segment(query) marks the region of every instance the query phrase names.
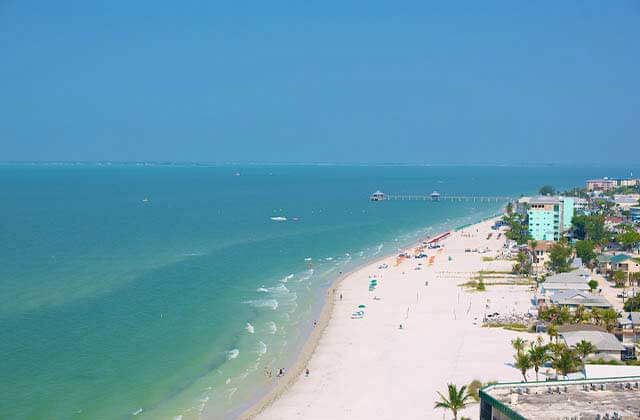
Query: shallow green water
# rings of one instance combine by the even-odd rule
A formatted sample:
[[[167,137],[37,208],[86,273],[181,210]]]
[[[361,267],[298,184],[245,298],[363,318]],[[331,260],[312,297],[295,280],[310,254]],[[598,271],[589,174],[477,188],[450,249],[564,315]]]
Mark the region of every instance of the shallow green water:
[[[201,412],[210,417],[229,417],[266,389],[264,370],[288,365],[308,333],[327,287],[337,274],[427,234],[478,220],[497,212],[504,203],[368,202],[368,194],[377,189],[389,192],[440,192],[485,195],[527,193],[548,182],[562,188],[584,183],[587,178],[603,175],[623,176],[622,170],[601,168],[256,166],[110,166],[0,165],[0,323],[0,419],[112,419],[135,418],[197,418]],[[284,222],[270,220],[278,215],[290,219]]]

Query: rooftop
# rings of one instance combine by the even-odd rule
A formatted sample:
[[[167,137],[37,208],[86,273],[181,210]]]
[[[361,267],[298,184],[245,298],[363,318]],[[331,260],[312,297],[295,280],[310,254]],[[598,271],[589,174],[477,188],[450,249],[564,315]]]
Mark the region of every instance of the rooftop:
[[[577,418],[585,420],[595,420],[599,414],[602,419],[606,413],[612,416],[615,411],[623,418],[637,418],[640,408],[640,376],[603,379],[569,380],[565,381],[500,384],[491,385],[480,391],[482,399],[516,413],[509,418],[522,418],[530,420],[573,418]]]
[[[550,276],[545,279],[545,283],[586,283],[590,280],[591,274],[587,269],[583,268],[579,268],[570,272],[554,274]]]
[[[618,322],[622,325],[630,325],[628,324],[636,325],[640,324],[640,312],[623,312],[621,317],[619,317]]]
[[[589,307],[594,307],[609,308],[612,306],[604,297],[592,295],[584,291],[576,290],[566,290],[564,291],[559,291],[553,294],[551,298],[551,303],[562,305],[581,305]]]
[[[624,351],[625,347],[621,343],[613,334],[601,331],[594,331],[582,330],[580,331],[572,331],[564,332],[560,334],[568,346],[572,347],[583,340],[590,342],[600,351]]]
[[[561,202],[558,196],[537,196],[531,198],[530,201],[531,204],[558,204]]]

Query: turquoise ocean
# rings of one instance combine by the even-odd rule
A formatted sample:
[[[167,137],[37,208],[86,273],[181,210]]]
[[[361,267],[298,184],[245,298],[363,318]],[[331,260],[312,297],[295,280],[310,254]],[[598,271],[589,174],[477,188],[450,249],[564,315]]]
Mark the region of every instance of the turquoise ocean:
[[[270,383],[264,370],[290,366],[314,325],[328,287],[339,274],[424,237],[497,214],[505,203],[407,201],[369,202],[369,194],[378,189],[395,193],[429,193],[434,190],[449,194],[518,196],[536,191],[544,183],[567,189],[595,176],[628,176],[627,168],[444,166],[218,165],[101,164],[3,164],[0,173],[0,419],[162,419],[231,418],[266,392]]]

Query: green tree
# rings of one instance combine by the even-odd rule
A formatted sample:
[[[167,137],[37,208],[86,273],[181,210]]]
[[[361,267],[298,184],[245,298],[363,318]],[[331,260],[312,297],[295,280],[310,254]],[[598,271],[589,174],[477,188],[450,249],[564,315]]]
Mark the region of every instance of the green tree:
[[[598,282],[594,279],[592,279],[587,283],[589,287],[591,292],[592,292],[598,288]]]
[[[616,325],[618,320],[618,316],[617,312],[613,309],[607,309],[602,312],[602,321],[605,327],[608,332],[611,332]]]
[[[553,367],[566,378],[566,376],[576,368],[576,357],[574,353],[569,349],[565,347],[560,353],[553,363]]]
[[[545,363],[550,360],[547,346],[541,345],[540,343],[536,344],[532,343],[528,351],[528,357],[531,365],[534,369],[536,377],[536,381],[540,380],[538,376],[540,366],[541,367]]]
[[[555,337],[557,341],[558,334],[558,330],[556,326],[554,325],[549,325],[547,328],[547,334],[548,334],[550,338],[550,342],[552,342]]]
[[[569,270],[570,262],[570,258],[572,254],[572,249],[565,241],[561,241],[556,243],[551,247],[549,251],[549,255],[548,268],[558,273],[562,272],[566,272]]]
[[[616,236],[616,241],[623,246],[624,249],[630,249],[640,243],[640,234],[634,230],[626,230],[626,231]]]
[[[513,204],[512,202],[508,202],[506,206],[506,213],[510,215],[513,213]]]
[[[576,252],[577,257],[581,258],[584,263],[588,264],[596,258],[596,254],[594,250],[596,244],[591,240],[582,240],[577,242],[576,242],[575,246]]]
[[[616,285],[616,287],[623,287],[626,282],[627,278],[627,276],[625,272],[621,270],[617,270],[612,273],[612,277]]]
[[[523,252],[519,252],[516,257],[517,261],[512,268],[512,274],[520,274],[527,275],[531,274],[532,270],[532,264],[529,260],[527,253]]]
[[[527,378],[526,374],[527,370],[531,368],[532,366],[531,362],[528,355],[524,353],[519,353],[514,356],[515,361],[514,366],[519,369],[523,377],[525,382],[527,382]]]
[[[627,299],[624,305],[624,311],[631,312],[640,311],[640,295]]]
[[[598,325],[599,325],[602,318],[602,316],[603,310],[599,308],[593,308],[591,312],[592,318],[593,319],[595,324]]]
[[[553,186],[549,185],[545,185],[541,187],[539,191],[539,194],[544,195],[554,195],[555,193],[555,189]]]
[[[583,339],[578,343],[577,343],[575,347],[577,352],[580,356],[583,362],[585,360],[588,355],[595,352],[596,351],[596,347],[590,342]]]
[[[515,349],[518,354],[522,353],[526,344],[526,341],[519,337],[515,338],[516,339],[511,340],[512,347]]]
[[[448,398],[439,392],[438,393],[440,400],[435,402],[434,408],[443,408],[449,410],[453,413],[454,420],[457,420],[458,411],[463,410],[468,404],[468,400],[473,397],[466,392],[466,386],[462,386],[459,390],[455,384],[448,384]]]
[[[581,240],[591,240],[596,243],[600,243],[607,238],[608,234],[605,227],[605,217],[602,215],[577,215],[572,218],[572,227],[574,235]]]

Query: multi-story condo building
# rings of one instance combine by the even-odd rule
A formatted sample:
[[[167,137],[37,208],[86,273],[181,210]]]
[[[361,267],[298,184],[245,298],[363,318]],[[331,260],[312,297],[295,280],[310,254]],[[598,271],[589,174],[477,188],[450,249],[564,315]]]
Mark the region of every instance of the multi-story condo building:
[[[556,241],[560,239],[563,232],[569,229],[574,213],[574,197],[569,197],[540,196],[531,198],[530,203],[530,207],[527,213],[529,220],[529,231],[532,237],[537,241],[548,240]]]
[[[631,186],[635,186],[640,184],[640,180],[632,178],[612,178],[604,177],[606,178],[588,180],[586,184],[587,191],[601,190],[606,191],[620,187]]]

